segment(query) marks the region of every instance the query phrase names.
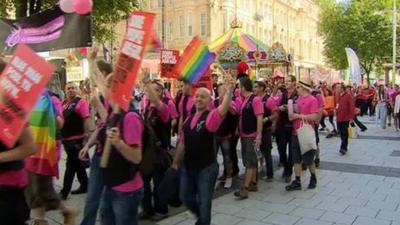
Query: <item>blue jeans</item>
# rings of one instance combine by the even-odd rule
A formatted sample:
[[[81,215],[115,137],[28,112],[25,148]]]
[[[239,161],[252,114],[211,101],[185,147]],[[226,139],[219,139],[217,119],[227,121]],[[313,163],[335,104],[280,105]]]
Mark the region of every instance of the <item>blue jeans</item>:
[[[376,107],[377,107],[377,110],[375,110],[379,113],[377,113],[377,117],[379,120],[381,127],[381,128],[385,129],[386,128],[387,114],[387,107],[386,103],[381,103],[383,102],[379,103],[378,103]]]
[[[190,170],[182,167],[181,174],[181,181],[180,185],[181,191],[181,199],[188,209],[194,213],[197,217],[197,221],[195,225],[211,225],[211,211],[212,199],[217,178],[218,174],[218,164],[219,163],[215,162],[208,167],[201,169],[196,169]]]
[[[82,225],[96,225],[97,212],[100,204],[101,195],[103,190],[104,183],[103,185],[103,177],[102,170],[100,167],[101,156],[94,154],[92,158],[91,163],[89,178],[88,191],[86,198],[83,218],[81,224]]]
[[[112,190],[111,188],[105,187],[102,199],[102,203],[100,212],[101,220],[102,225],[138,225],[138,208],[140,204],[143,197],[143,188],[133,192],[120,192]]]

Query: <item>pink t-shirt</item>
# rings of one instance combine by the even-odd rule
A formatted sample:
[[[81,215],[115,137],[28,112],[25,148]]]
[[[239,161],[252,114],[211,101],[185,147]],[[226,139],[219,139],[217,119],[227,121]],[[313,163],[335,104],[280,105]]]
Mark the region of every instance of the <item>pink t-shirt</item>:
[[[89,105],[88,101],[82,98],[78,103],[79,104],[77,104],[75,109],[78,114],[84,119],[89,118],[90,116]]]
[[[275,110],[276,108],[276,103],[274,99],[272,98],[274,97],[270,97],[267,99],[266,106],[270,111],[271,109],[271,112]]]
[[[145,110],[141,112],[143,112],[147,111],[147,115],[150,116],[154,111],[158,114],[157,115],[163,123],[166,123],[170,121],[169,107],[165,104],[162,102],[160,102],[161,107],[160,110],[158,110],[151,104],[146,104],[147,106]]]
[[[171,119],[175,119],[179,118],[179,115],[176,109],[175,104],[171,99],[168,103],[168,107],[169,113]]]
[[[324,102],[323,98],[321,94],[317,94],[315,97],[317,101],[318,107],[318,109],[323,109],[324,107]]]
[[[63,117],[62,110],[63,112],[62,107],[62,103],[56,96],[52,96],[51,99],[55,109],[56,116],[58,116]]]
[[[249,100],[251,95],[248,95],[241,104],[240,106],[240,110],[238,110],[240,113],[239,121],[239,125],[240,137],[252,137],[256,138],[257,136],[257,132],[255,132],[251,134],[244,134],[242,130],[242,112]],[[262,98],[258,96],[254,97],[252,106],[253,108],[254,114],[255,116],[262,115],[263,115],[264,111],[262,102]]]
[[[315,113],[318,113],[318,102],[316,98],[311,95],[308,95],[303,97],[299,96],[296,102],[297,102],[297,107],[294,107],[295,109],[297,108],[297,111],[294,113],[298,113],[303,115],[307,115]],[[293,121],[293,134],[297,135],[297,129],[301,128],[302,120],[298,119]],[[315,123],[310,123],[313,124]]]
[[[219,112],[218,108],[214,108],[216,109],[211,110],[207,117],[206,122],[206,129],[210,132],[216,132],[221,124],[222,124],[224,117],[221,116]],[[203,112],[199,113],[195,113],[195,115],[194,115],[190,125],[191,129],[195,129],[193,128],[197,125],[198,121],[203,113]],[[184,132],[181,132],[179,137],[180,141],[184,142]]]
[[[124,128],[123,139],[125,143],[131,146],[135,146],[140,147],[142,146],[142,134],[144,129],[143,124],[139,116],[136,113],[130,112],[125,115],[123,123]],[[143,181],[141,176],[138,171],[136,175],[132,180],[120,185],[111,188],[115,191],[122,192],[132,192],[137,190],[143,187]]]
[[[24,187],[28,184],[28,180],[27,173],[25,169],[21,169],[23,170],[14,171],[10,171],[2,173],[0,173],[0,186],[5,186],[20,187]]]

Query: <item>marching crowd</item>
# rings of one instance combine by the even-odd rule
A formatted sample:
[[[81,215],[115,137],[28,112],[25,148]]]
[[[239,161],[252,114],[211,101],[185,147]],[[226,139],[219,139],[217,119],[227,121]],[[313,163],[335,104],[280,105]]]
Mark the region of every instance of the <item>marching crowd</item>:
[[[95,225],[98,211],[103,225],[134,225],[140,219],[160,220],[167,217],[169,205],[178,206],[182,203],[197,216],[196,225],[211,225],[211,212],[212,198],[217,180],[227,189],[232,188],[233,179],[239,175],[237,147],[239,142],[240,154],[245,169],[243,185],[233,193],[238,200],[247,199],[252,192],[257,192],[261,176],[267,183],[275,180],[271,151],[275,140],[279,156],[279,164],[283,168],[282,179],[287,182],[286,191],[302,190],[301,181],[302,170],[308,169],[311,175],[307,189],[317,188],[316,170],[320,163],[319,131],[327,130],[327,138],[339,136],[342,141],[337,150],[344,155],[348,150],[349,128],[358,125],[361,131],[368,130],[356,117],[368,114],[375,115],[382,127],[391,126],[391,117],[397,132],[399,127],[400,91],[398,85],[393,88],[383,86],[364,88],[337,83],[332,85],[322,82],[316,84],[308,80],[298,80],[291,75],[279,80],[271,79],[253,82],[248,78],[246,65],[240,63],[235,74],[213,75],[213,90],[195,87],[182,81],[174,98],[170,94],[168,85],[159,80],[150,80],[146,74],[133,93],[131,107],[128,111],[119,111],[107,95],[107,90],[112,83],[112,66],[102,61],[91,61],[95,79],[91,80],[96,88],[89,99],[79,95],[79,87],[74,83],[67,83],[65,90],[66,99],[61,101],[57,95],[49,91],[42,95],[50,98],[55,110],[57,130],[57,152],[63,148],[67,156],[62,190],[56,194],[52,179],[58,175],[58,169],[46,168],[37,173],[31,168],[35,166],[29,157],[36,152],[33,138],[27,125],[14,147],[8,148],[0,143],[0,222],[5,225],[21,225],[28,221],[36,225],[48,224],[45,211],[58,209],[63,213],[65,225],[76,224],[77,210],[65,206],[64,202],[70,194],[87,194],[81,225]],[[304,150],[304,135],[300,134],[306,125],[312,128],[312,148]],[[111,150],[106,168],[101,167],[102,155],[109,143]],[[217,155],[220,150],[223,157],[223,174],[219,174]],[[77,190],[70,190],[76,174],[80,185]],[[90,129],[90,122],[93,118],[96,123],[94,131]],[[177,145],[173,146],[171,138],[177,136]],[[89,166],[91,172],[87,175],[86,170]]]

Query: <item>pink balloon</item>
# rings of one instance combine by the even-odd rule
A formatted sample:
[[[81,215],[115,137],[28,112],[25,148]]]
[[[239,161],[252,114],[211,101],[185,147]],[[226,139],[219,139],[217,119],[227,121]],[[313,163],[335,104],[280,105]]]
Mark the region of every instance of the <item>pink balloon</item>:
[[[73,13],[75,10],[73,5],[74,1],[75,0],[60,0],[60,8],[63,12],[68,13]]]
[[[82,15],[86,14],[92,11],[93,4],[92,0],[74,0],[73,5],[74,8],[76,13]]]

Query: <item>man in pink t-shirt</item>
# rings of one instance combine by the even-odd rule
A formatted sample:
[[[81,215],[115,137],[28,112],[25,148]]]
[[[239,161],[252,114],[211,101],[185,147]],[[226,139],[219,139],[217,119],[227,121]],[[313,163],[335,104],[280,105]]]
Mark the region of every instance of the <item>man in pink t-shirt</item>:
[[[262,138],[263,118],[264,111],[262,101],[262,99],[252,93],[253,89],[252,81],[246,77],[242,77],[239,81],[239,86],[241,94],[244,98],[239,110],[240,114],[239,121],[239,130],[241,141],[241,148],[243,163],[246,169],[245,172],[245,180],[242,188],[233,194],[240,199],[244,199],[248,198],[248,191],[258,191],[257,182],[257,169],[259,160],[257,154],[260,147]]]
[[[142,136],[144,128],[143,122],[139,114],[135,112],[123,112],[117,125],[106,132],[106,125],[99,133],[98,139],[103,142],[101,146],[105,146],[105,138],[111,143],[112,147],[108,165],[103,171],[105,188],[103,194],[100,211],[101,223],[105,225],[124,225],[128,224],[137,225],[138,208],[143,197],[143,181],[139,171],[139,164],[142,158]],[[110,125],[108,121],[107,125]]]
[[[89,133],[89,119],[90,115],[88,102],[84,99],[78,96],[78,88],[76,84],[70,81],[66,86],[66,92],[67,98],[63,103],[63,108],[64,124],[61,130],[63,144],[67,155],[66,169],[64,176],[63,187],[61,191],[62,198],[65,200],[69,195],[75,175],[77,175],[80,186],[77,190],[70,192],[73,194],[81,194],[87,192],[88,178],[85,168],[79,157],[79,152],[83,147],[87,140],[87,136]]]
[[[315,173],[315,162],[314,164],[315,150],[317,149],[308,149],[303,155],[300,146],[298,136],[298,130],[302,125],[303,121],[313,126],[318,123],[319,117],[318,112],[319,114],[318,102],[316,98],[311,95],[312,87],[311,81],[299,81],[297,85],[297,91],[299,96],[296,102],[297,104],[293,106],[293,112],[289,112],[289,119],[293,121],[292,140],[290,149],[292,154],[292,158],[294,165],[295,179],[290,185],[286,186],[286,190],[289,191],[301,190],[301,183],[302,163],[309,168],[311,175],[310,182],[308,188],[313,189],[317,186],[317,181]],[[289,110],[292,106],[288,106]]]
[[[222,122],[224,117],[228,112],[232,96],[232,89],[233,85],[227,81],[229,87],[222,104],[213,110],[209,111],[208,107],[212,100],[210,91],[204,88],[199,88],[195,94],[195,101],[196,113],[188,118],[184,124],[180,137],[180,141],[178,145],[172,168],[177,169],[183,161],[181,171],[180,183],[181,198],[189,210],[196,214],[197,218],[196,224],[211,224],[211,216],[212,200],[214,189],[218,174],[218,166],[215,148],[215,134]]]
[[[265,93],[267,84],[261,81],[259,81],[254,84],[254,90],[257,95],[262,98],[262,102],[264,111],[263,118],[262,140],[261,144],[260,149],[263,154],[265,158],[266,166],[266,170],[267,182],[273,182],[273,162],[271,153],[272,147],[272,127],[274,123],[278,116],[276,110],[276,106],[275,101],[272,96]]]

